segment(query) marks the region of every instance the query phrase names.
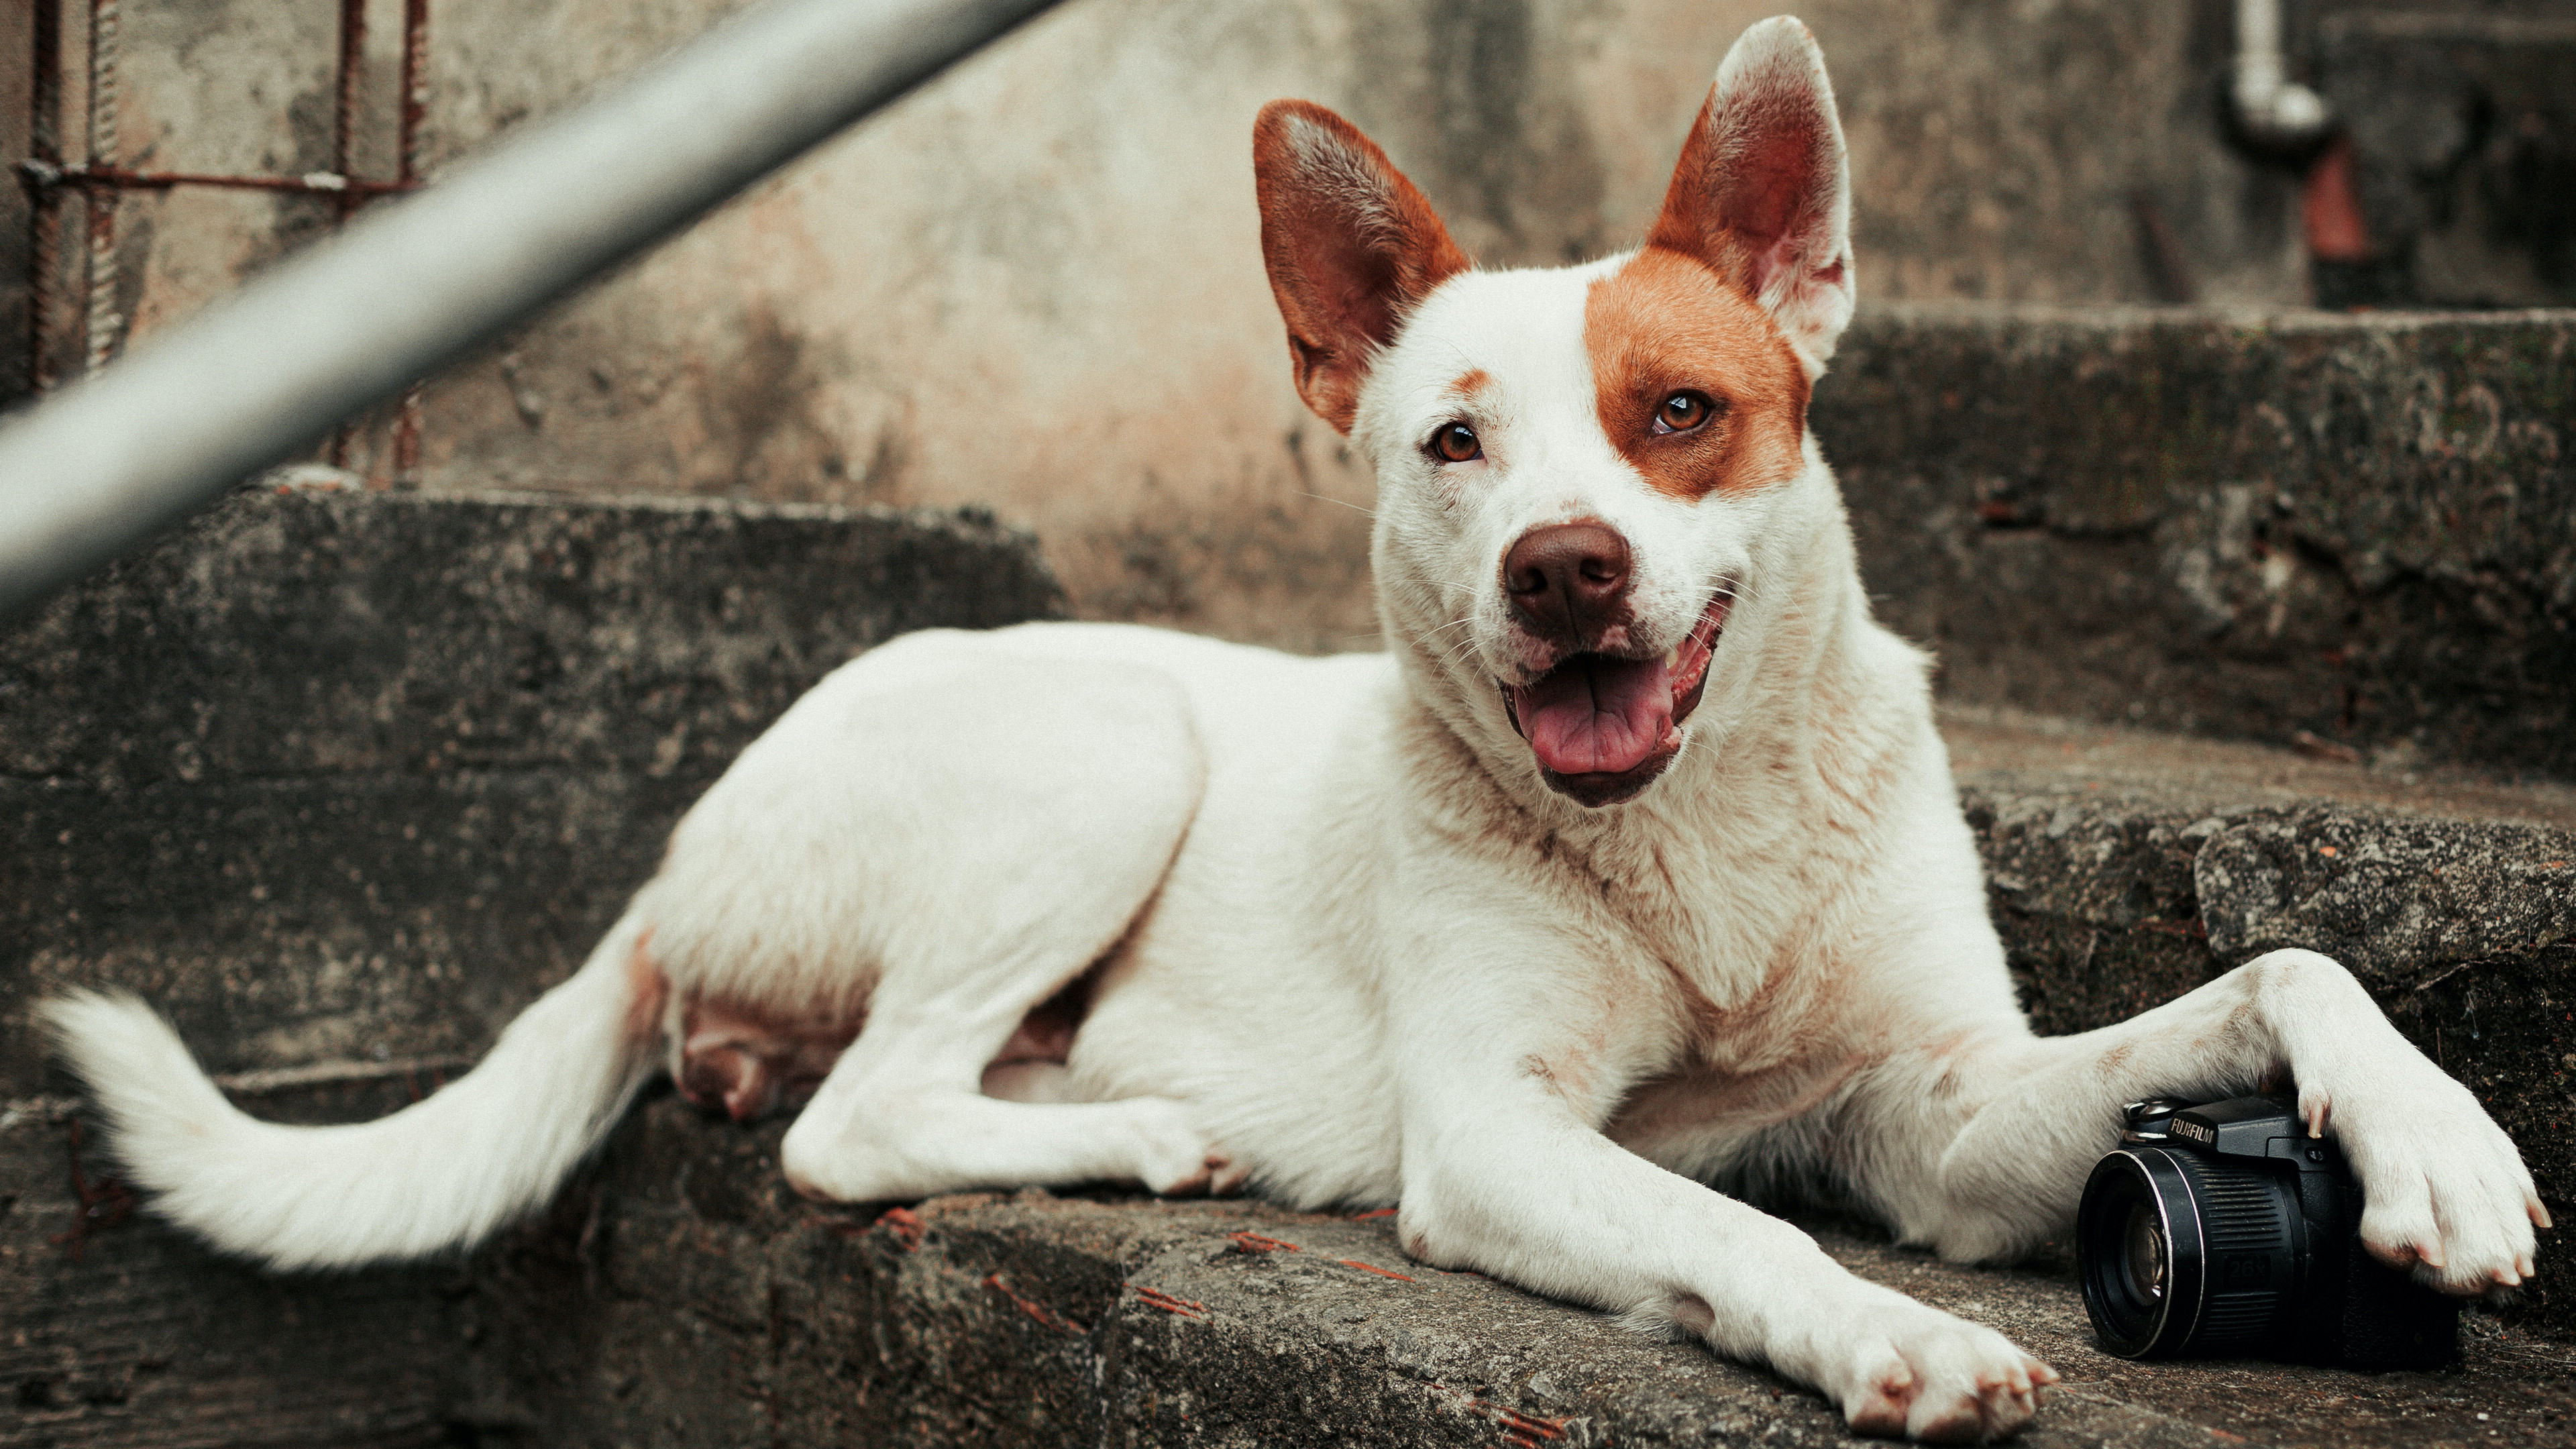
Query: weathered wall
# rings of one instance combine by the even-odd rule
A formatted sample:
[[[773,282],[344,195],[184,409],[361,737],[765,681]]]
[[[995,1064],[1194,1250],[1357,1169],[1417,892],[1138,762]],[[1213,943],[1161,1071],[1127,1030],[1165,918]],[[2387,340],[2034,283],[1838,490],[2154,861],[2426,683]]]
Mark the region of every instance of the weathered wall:
[[[1262,101],[1302,94],[1341,108],[1382,141],[1489,263],[1551,263],[1625,245],[1646,223],[1710,73],[1734,34],[1783,0],[1073,0],[429,388],[425,482],[434,486],[932,505],[989,504],[1036,531],[1083,614],[1158,620],[1307,649],[1349,647],[1374,637],[1364,563],[1369,481],[1293,396],[1258,254],[1246,136]],[[2221,138],[2217,88],[2231,47],[2230,0],[2028,0],[2005,4],[1819,0],[1799,7],[1828,51],[1852,147],[1863,298],[2296,304],[2307,296],[2294,175],[2240,156]],[[204,0],[127,14],[121,157],[132,166],[296,173],[330,166],[332,7]],[[431,170],[571,102],[700,31],[744,0],[435,0],[432,35]],[[140,336],[165,327],[329,226],[329,205],[309,198],[177,189],[122,204],[120,307]],[[391,173],[398,3],[374,0],[360,172]],[[24,197],[0,193],[0,325],[14,335],[26,233]],[[2387,0],[2315,0],[2292,7],[2294,49],[2322,55],[2320,35]],[[2514,19],[2566,13],[2565,0],[2409,0],[2405,8]],[[0,63],[0,151],[21,154],[27,129],[24,68]],[[2423,250],[2454,273],[2480,267],[2474,206]],[[0,14],[0,56],[24,54],[30,6]],[[67,105],[83,105],[78,19],[68,41]],[[381,427],[361,439],[360,465],[388,468]],[[15,346],[0,349],[0,396],[24,370]]]
[[[1222,0],[1075,0],[429,389],[427,479],[431,485],[994,507],[1039,531],[1082,612],[1168,621],[1307,648],[1345,647],[1373,636],[1363,561],[1369,482],[1294,397],[1258,256],[1247,141],[1252,113],[1268,98],[1304,94],[1343,109],[1391,149],[1486,261],[1551,263],[1624,245],[1646,222],[1711,71],[1730,39],[1779,0]],[[2292,182],[2233,157],[2210,122],[2208,83],[2225,56],[2224,0],[2146,7],[2110,0],[1993,6],[1826,0],[1803,8],[1834,64],[1859,174],[1859,270],[1867,296],[2109,301],[2158,296],[2131,203],[2142,194],[2169,220],[2211,297],[2288,301],[2298,288]],[[298,172],[329,166],[330,7],[210,0],[128,14],[122,136],[129,165]],[[440,0],[433,6],[433,159],[461,157],[699,31],[736,0]],[[327,205],[305,198],[176,191],[123,204],[124,308],[148,335],[327,226]],[[362,172],[389,172],[396,5],[377,3]],[[23,76],[0,79],[0,146],[24,144]],[[13,190],[1,234],[23,245],[23,201]]]

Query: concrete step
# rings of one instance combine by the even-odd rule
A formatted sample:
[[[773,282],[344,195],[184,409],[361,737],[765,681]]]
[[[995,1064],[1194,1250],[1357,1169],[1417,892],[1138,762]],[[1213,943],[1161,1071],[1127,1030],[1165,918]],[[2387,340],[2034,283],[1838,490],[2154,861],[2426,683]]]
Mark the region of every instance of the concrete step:
[[[1056,607],[1030,543],[979,518],[294,494],[243,497],[0,639],[0,1219],[0,1444],[1282,1442],[1333,1432],[1368,1443],[1836,1440],[1824,1405],[1692,1350],[1635,1343],[1590,1316],[1491,1285],[1409,1269],[1376,1224],[1291,1217],[1259,1208],[1022,1196],[921,1205],[922,1228],[798,1205],[777,1184],[775,1134],[700,1121],[667,1098],[640,1108],[600,1167],[540,1221],[457,1265],[278,1281],[216,1259],[137,1215],[75,1133],[79,1105],[37,1055],[25,1006],[63,984],[125,984],[149,994],[257,1111],[298,1121],[372,1117],[436,1086],[575,960],[647,869],[677,809],[798,690],[849,653],[904,627],[1008,622]],[[2045,1031],[2078,1030],[2129,1015],[2273,944],[2315,945],[2351,963],[2402,1027],[2483,1097],[2530,1157],[2554,1212],[2576,1215],[2576,1164],[2564,1132],[2576,1070],[2576,789],[2503,781],[2398,750],[2375,763],[2058,721],[1983,708],[1945,719],[2021,991]],[[2143,1370],[2090,1355],[2062,1265],[2013,1274],[1949,1270],[1836,1226],[1824,1238],[1849,1263],[2026,1336],[2075,1382],[2036,1442],[2569,1443],[2576,1280],[2551,1246],[2523,1303],[2479,1320],[2461,1374],[2368,1377],[2251,1366]],[[1299,1253],[1238,1252],[1237,1230],[1299,1244]]]
[[[2576,311],[2400,315],[1916,305],[1864,309],[1815,395],[1811,422],[1842,482],[1880,617],[1939,652],[1947,700],[2286,745],[2302,735],[2378,758],[2442,760],[2576,778]]]
[[[285,490],[241,494],[0,633],[0,1048],[0,1099],[41,1089],[25,1002],[73,983],[125,987],[151,998],[221,1071],[478,1050],[539,991],[572,970],[657,860],[671,823],[734,755],[827,670],[883,638],[930,625],[987,627],[1058,612],[1062,598],[1030,540],[983,515]]]
[[[2522,1150],[2555,1217],[2576,1202],[2576,906],[2576,788],[2496,782],[2463,770],[2381,770],[2279,750],[1955,707],[1943,718],[1965,807],[1988,871],[1990,899],[2025,1008],[2045,1035],[2081,1031],[2135,1015],[2267,950],[2293,945],[2326,952],[2352,969],[2404,1033],[2478,1096]],[[2544,1244],[2538,1275],[2505,1320],[2576,1341],[2576,1261]]]
[[[1842,1445],[1855,1443],[1823,1400],[1693,1346],[1647,1342],[1595,1314],[1405,1258],[1386,1219],[1293,1214],[1253,1203],[1168,1202],[1033,1191],[940,1198],[901,1209],[817,1209],[783,1190],[775,1166],[780,1127],[736,1129],[663,1096],[644,1104],[547,1216],[453,1266],[275,1280],[217,1261],[141,1219],[93,1232],[76,1264],[35,1232],[74,1217],[56,1153],[63,1121],[0,1120],[0,1160],[15,1165],[33,1136],[53,1173],[5,1179],[19,1206],[2,1217],[0,1370],[17,1394],[0,1408],[0,1443],[65,1448],[113,1445],[1266,1445],[1335,1442],[1387,1446]],[[2062,1261],[1997,1271],[1950,1267],[1849,1222],[1806,1221],[1828,1252],[1858,1273],[2013,1335],[2064,1373],[2065,1386],[2022,1442],[2034,1449],[2161,1449],[2242,1444],[2562,1446],[2576,1439],[2576,1352],[2480,1314],[2466,1319],[2464,1365],[2448,1372],[2368,1374],[2247,1362],[2142,1365],[2099,1354]],[[267,1092],[263,1110],[310,1116],[310,1095]],[[349,1111],[365,1088],[347,1083],[331,1105]]]

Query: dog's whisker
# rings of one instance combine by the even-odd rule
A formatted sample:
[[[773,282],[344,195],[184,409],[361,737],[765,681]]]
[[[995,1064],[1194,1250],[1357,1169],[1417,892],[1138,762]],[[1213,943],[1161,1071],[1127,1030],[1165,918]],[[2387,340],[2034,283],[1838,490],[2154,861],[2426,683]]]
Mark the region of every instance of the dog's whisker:
[[[1304,490],[1295,490],[1297,495],[1308,498],[1335,504],[1361,513],[1365,516],[1374,519],[1376,510],[1326,495]]]
[[[1422,584],[1452,592],[1474,595],[1476,591],[1473,586],[1450,580],[1439,579],[1416,571],[1409,571],[1393,576],[1398,580]]]

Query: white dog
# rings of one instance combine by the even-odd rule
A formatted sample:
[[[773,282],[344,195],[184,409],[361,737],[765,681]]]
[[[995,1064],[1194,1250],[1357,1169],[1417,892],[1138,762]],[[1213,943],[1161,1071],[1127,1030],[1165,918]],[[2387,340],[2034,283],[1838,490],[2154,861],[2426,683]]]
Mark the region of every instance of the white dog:
[[[1844,145],[1822,60],[1803,25],[1782,17],[1752,28],[1726,57],[1643,249],[1568,270],[1476,271],[1378,147],[1316,105],[1275,102],[1254,131],[1264,248],[1304,399],[1373,459],[1381,489],[1373,548],[1388,655],[1307,660],[1144,628],[1066,624],[903,637],[840,669],[758,740],[678,826],[665,863],[583,968],[518,1019],[474,1073],[384,1121],[318,1129],[259,1124],[233,1110],[145,1006],[86,994],[48,1005],[63,1048],[115,1123],[119,1153],[164,1213],[222,1248],[292,1268],[414,1257],[473,1241],[549,1196],[656,1070],[743,1117],[810,1090],[782,1152],[793,1185],[823,1199],[896,1200],[970,1188],[1128,1178],[1163,1193],[1240,1187],[1297,1207],[1396,1205],[1407,1252],[1681,1332],[1825,1392],[1860,1431],[1974,1441],[2022,1426],[2055,1374],[2000,1336],[1848,1274],[1800,1231],[1725,1194],[1790,1186],[1836,1194],[1952,1260],[2006,1259],[2063,1230],[2129,1099],[2233,1094],[2286,1069],[2313,1130],[2336,1129],[2366,1190],[2371,1250],[2456,1294],[2520,1282],[2546,1215],[2514,1148],[2468,1093],[2412,1049],[2336,962],[2279,950],[2119,1027],[2042,1041],[2018,1012],[1927,696],[1925,657],[1872,621],[1835,484],[1804,416],[1854,302]]]

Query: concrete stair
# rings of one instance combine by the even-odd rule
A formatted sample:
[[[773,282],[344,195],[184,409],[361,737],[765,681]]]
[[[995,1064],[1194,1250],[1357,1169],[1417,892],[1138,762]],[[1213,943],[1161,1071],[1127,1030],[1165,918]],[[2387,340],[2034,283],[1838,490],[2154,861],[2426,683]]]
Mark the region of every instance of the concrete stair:
[[[1910,306],[1864,311],[1816,393],[1811,423],[1842,478],[1879,616],[1939,652],[1949,699],[2184,732],[2355,752],[2400,767],[2421,759],[2576,777],[2576,312],[2417,314],[2234,313],[2208,310]]]
[[[1063,605],[1031,542],[981,517],[304,492],[245,493],[0,637],[0,1445],[1744,1443],[1842,1443],[1822,1402],[1692,1348],[1642,1343],[1584,1312],[1404,1260],[1383,1222],[1043,1192],[825,1212],[782,1191],[775,1127],[739,1130],[655,1097],[550,1212],[467,1259],[397,1271],[276,1279],[215,1259],[131,1209],[28,1031],[27,1002],[66,984],[143,990],[256,1111],[292,1121],[369,1118],[433,1088],[574,962],[647,870],[674,815],[788,700],[848,654],[907,628],[1044,617]],[[1867,316],[1815,405],[1885,614],[1945,655],[1945,724],[2018,982],[2043,1031],[2079,1030],[2133,1013],[2274,944],[2331,951],[2517,1138],[2562,1220],[2576,1209],[2576,757],[2566,753],[2576,688],[2576,487],[2555,451],[2576,394],[2567,317],[2262,319],[1970,311]],[[1812,1223],[1854,1269],[2016,1334],[2067,1372],[2069,1389],[2025,1443],[2576,1444],[2576,1276],[2551,1242],[2521,1303],[2470,1317],[2462,1370],[2370,1376],[2252,1364],[2140,1367],[2094,1352],[2062,1257],[2008,1272],[1946,1268],[1853,1223]]]

